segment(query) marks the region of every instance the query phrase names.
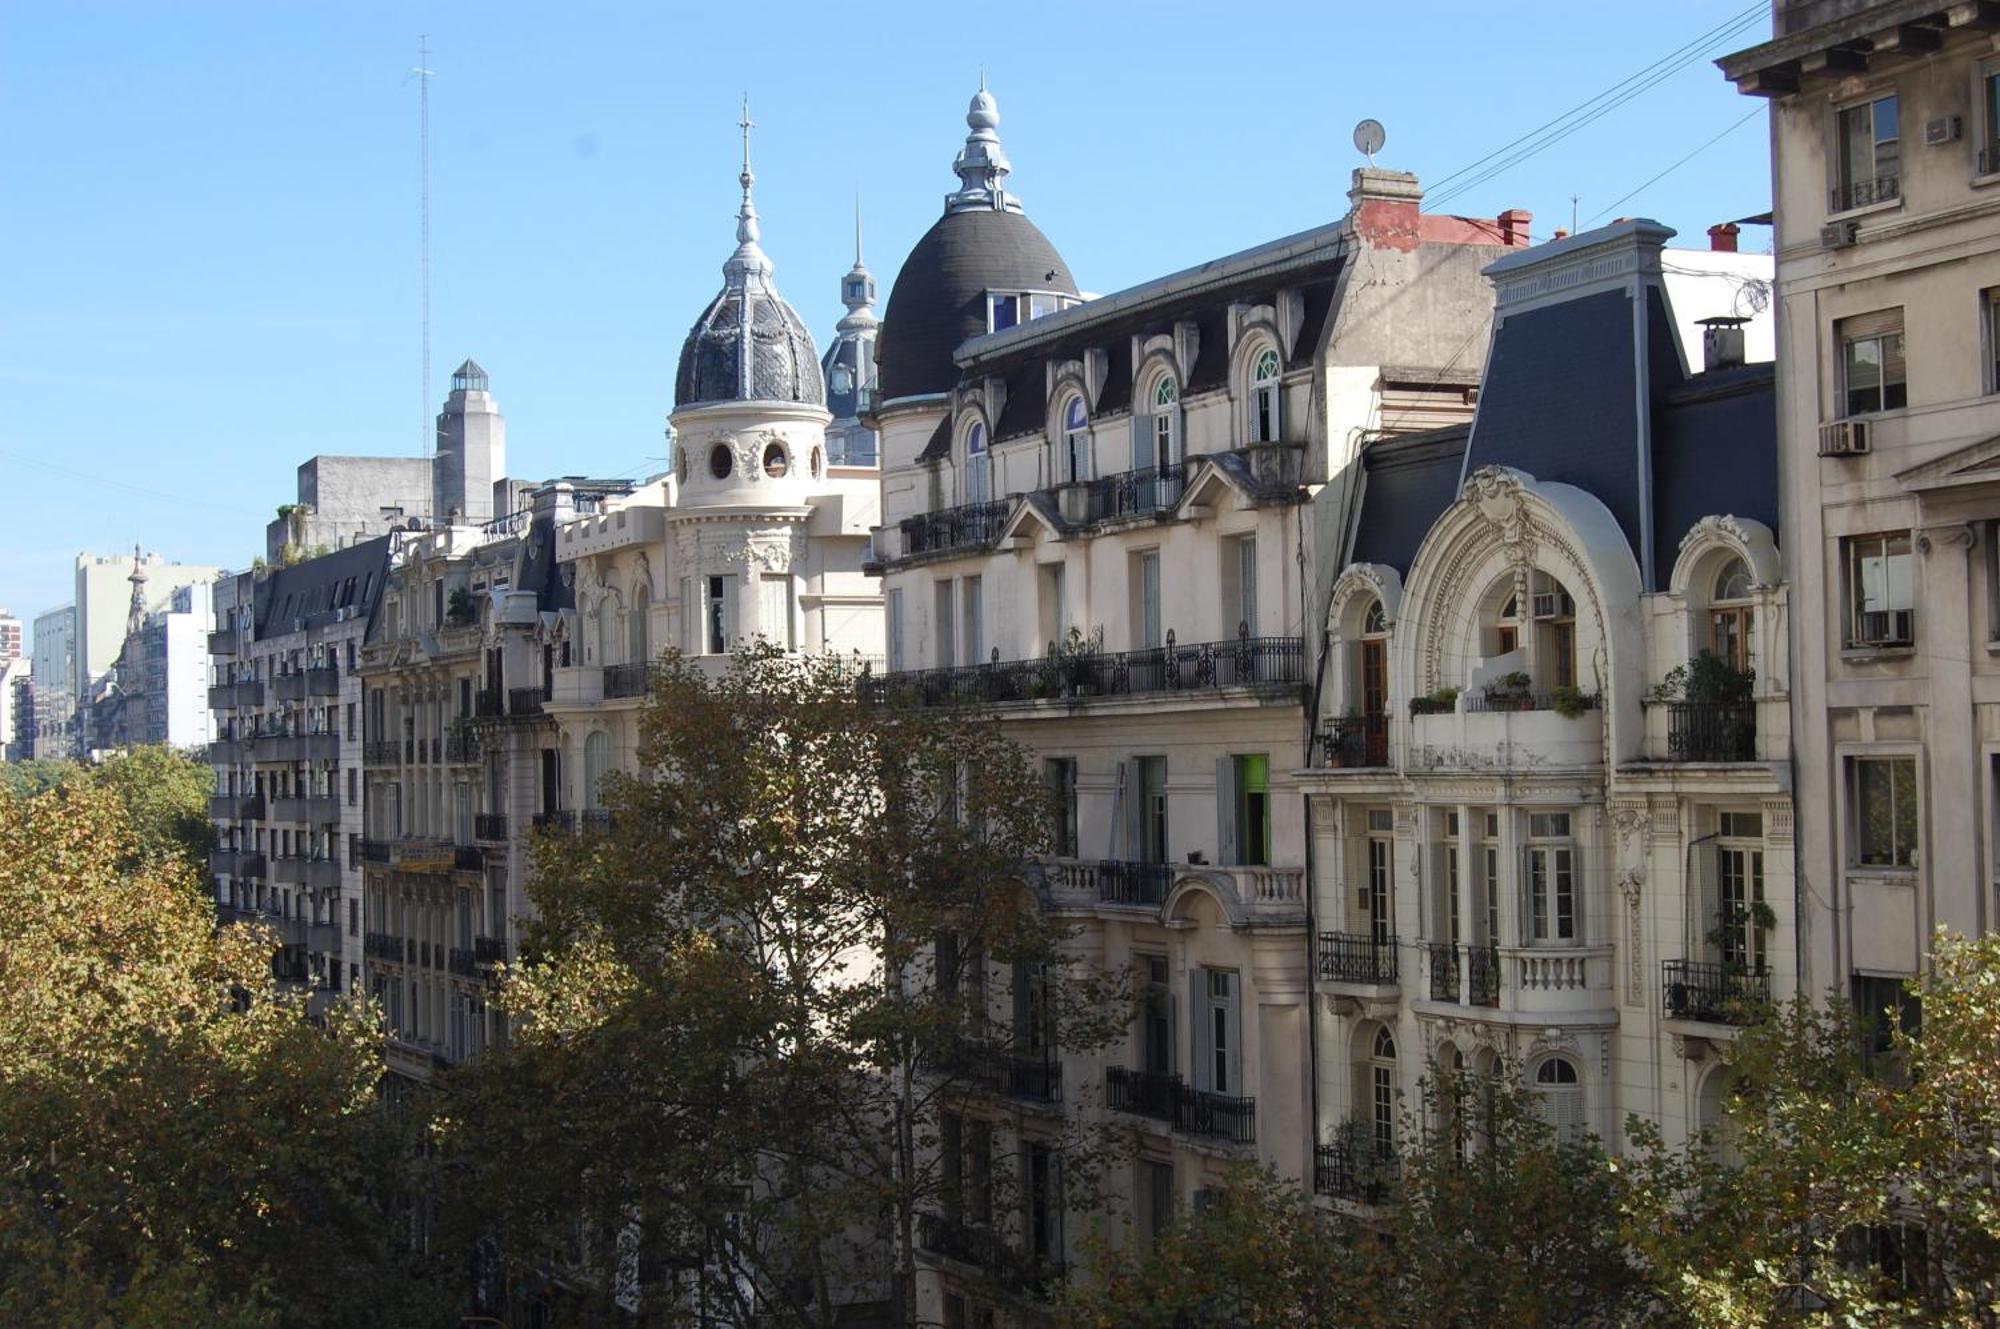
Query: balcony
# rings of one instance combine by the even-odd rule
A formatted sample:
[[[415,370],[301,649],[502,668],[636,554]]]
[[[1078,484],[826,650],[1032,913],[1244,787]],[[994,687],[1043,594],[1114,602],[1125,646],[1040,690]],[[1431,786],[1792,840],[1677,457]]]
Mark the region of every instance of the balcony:
[[[508,842],[508,820],[505,814],[497,813],[480,813],[473,816],[473,836],[476,841],[504,844]]]
[[[393,767],[399,764],[400,756],[400,745],[398,740],[375,740],[364,743],[362,749],[362,758],[364,767],[374,768]]]
[[[1383,768],[1389,765],[1388,717],[1385,713],[1334,719],[1325,722],[1316,736],[1311,762],[1316,767],[1334,769]]]
[[[1770,975],[1766,972],[1746,972],[1737,966],[1686,960],[1670,960],[1663,963],[1663,1006],[1667,1018],[1717,1024],[1744,1026],[1760,1022],[1771,1001]]]
[[[315,889],[340,886],[341,868],[337,859],[300,856],[280,856],[272,859],[272,879],[279,883]]]
[[[605,700],[641,697],[645,696],[649,689],[651,666],[644,662],[603,666],[602,695]]]
[[[384,840],[364,839],[359,844],[361,862],[365,864],[389,864],[393,861],[392,848],[389,842]]]
[[[490,966],[507,962],[507,946],[504,938],[485,936],[475,936],[473,950],[475,963],[480,966]]]
[[[550,810],[535,814],[532,820],[534,830],[557,834],[573,833],[575,829],[575,813],[569,810]]]
[[[1408,764],[1412,769],[1447,769],[1485,762],[1479,769],[1490,769],[1494,753],[1510,753],[1509,762],[1545,766],[1598,766],[1604,761],[1604,720],[1600,697],[1507,690],[1470,692],[1460,697],[1452,710],[1413,709]]]
[[[1031,1049],[1025,1053],[1012,1050],[1012,1045],[983,1043],[969,1038],[956,1041],[939,1054],[927,1059],[928,1068],[934,1073],[984,1091],[1029,1102],[1053,1104],[1062,1102],[1062,1067],[1054,1049]]]
[[[485,862],[484,851],[476,845],[464,844],[456,844],[453,853],[453,870],[476,873],[483,871]]]
[[[1835,214],[1874,205],[1894,202],[1900,199],[1900,176],[1895,174],[1844,182],[1831,190],[1829,196],[1829,210]]]
[[[900,524],[902,557],[990,546],[996,540],[1012,509],[1011,500],[1001,500],[957,507],[904,519]]]
[[[501,691],[488,689],[477,692],[475,696],[474,717],[480,719],[499,719],[505,716],[505,697]]]
[[[245,742],[232,738],[223,738],[211,742],[208,746],[206,756],[210,764],[220,766],[234,766],[248,759],[249,747]]]
[[[274,683],[274,692],[279,701],[299,702],[314,698],[333,698],[339,695],[340,681],[337,669],[328,666],[299,670],[279,676]]]
[[[1490,1008],[1498,1008],[1502,980],[1498,946],[1475,946],[1465,947],[1467,998],[1468,1005]]]
[[[263,820],[266,814],[266,802],[262,794],[223,795],[212,796],[208,801],[208,811],[211,819],[236,821]]]
[[[507,718],[514,721],[531,722],[542,718],[546,694],[543,688],[537,687],[507,689]]]
[[[1667,760],[1675,762],[1748,762],[1756,760],[1756,707],[1754,703],[1680,702],[1668,705]]]
[[[451,973],[464,977],[474,977],[476,972],[476,959],[474,950],[470,948],[452,948],[448,954],[447,968]]]
[[[961,1219],[932,1212],[917,1213],[917,1246],[925,1254],[979,1269],[1004,1286],[1039,1299],[1048,1299],[1066,1278],[1066,1268],[1059,1258],[1033,1255],[1016,1249],[989,1226],[968,1224]]]
[[[1398,945],[1395,936],[1378,937],[1373,934],[1322,932],[1318,940],[1318,975],[1321,981],[1367,986],[1392,987],[1398,983]]]
[[[1237,640],[1194,644],[1178,644],[1170,631],[1165,646],[1130,651],[1048,655],[1037,659],[869,676],[857,680],[864,699],[879,704],[921,707],[1001,704],[1173,693],[1190,694],[1230,687],[1297,687],[1302,685],[1304,655],[1302,638],[1238,636]]]
[[[342,949],[342,930],[336,922],[314,922],[307,925],[306,945],[309,950],[338,958]]]
[[[264,702],[264,690],[262,682],[242,681],[211,686],[208,691],[208,705],[211,710],[243,709],[261,707]]]
[[[315,733],[274,733],[257,735],[254,740],[251,756],[256,763],[284,763],[302,761],[333,761],[339,758],[340,737],[336,732]]]
[[[1385,1149],[1370,1141],[1343,1139],[1332,1144],[1316,1146],[1314,1161],[1314,1190],[1316,1194],[1361,1204],[1378,1205],[1390,1200],[1400,1188],[1400,1160],[1392,1149]]]
[[[238,652],[238,633],[233,627],[210,632],[207,636],[207,653],[212,657],[235,657]]]
[[[1100,903],[1157,907],[1164,902],[1171,883],[1173,868],[1170,864],[1107,860],[1093,861],[1061,861],[1051,864],[1049,870],[1058,891],[1095,897]]]
[[[275,821],[320,824],[336,823],[341,820],[342,806],[338,797],[328,795],[294,798],[277,798],[270,802],[270,819]]]
[[[1224,1095],[1188,1087],[1179,1075],[1136,1071],[1118,1067],[1107,1068],[1106,1099],[1109,1109],[1164,1122],[1177,1131],[1242,1144],[1255,1143],[1255,1098]]]
[[[1192,462],[1184,462],[1166,467],[1131,470],[1049,490],[1052,505],[1071,523],[1079,525],[1155,514],[1175,507],[1185,493]]]
[[[264,878],[267,868],[266,856],[262,852],[220,849],[210,851],[208,859],[209,871],[214,874],[231,876],[239,879]]]
[[[481,760],[483,748],[477,734],[467,729],[456,729],[445,736],[443,750],[444,762],[452,764],[473,764]]]
[[[407,954],[405,942],[402,937],[384,933],[370,932],[364,936],[364,954],[371,959],[404,962]]]
[[[1426,942],[1424,948],[1428,963],[1429,975],[1428,994],[1432,1001],[1458,1003],[1461,990],[1460,948],[1450,943]]]

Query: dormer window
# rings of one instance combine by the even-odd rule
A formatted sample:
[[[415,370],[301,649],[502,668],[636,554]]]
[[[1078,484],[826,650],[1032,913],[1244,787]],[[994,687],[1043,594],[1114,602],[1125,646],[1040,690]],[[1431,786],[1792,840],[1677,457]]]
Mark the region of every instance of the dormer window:
[[[989,296],[989,330],[996,332],[1009,328],[1020,322],[1020,313],[1021,297],[1016,294],[994,294]]]
[[[1278,441],[1280,426],[1280,388],[1281,366],[1278,354],[1274,348],[1267,347],[1259,352],[1253,363],[1251,399],[1251,443],[1270,443]]]
[[[1156,384],[1153,392],[1151,422],[1152,454],[1149,460],[1154,469],[1165,472],[1177,462],[1179,454],[1178,426],[1179,422],[1178,387],[1176,380],[1170,375],[1163,375]]]
[[[1716,576],[1709,610],[1710,648],[1714,655],[1739,672],[1747,672],[1750,667],[1750,647],[1754,618],[1752,577],[1746,564],[1739,556],[1728,560]]]
[[[965,495],[967,503],[980,504],[988,502],[991,496],[990,459],[986,428],[982,422],[975,422],[966,435],[966,476]]]
[[[1065,482],[1077,482],[1091,479],[1090,433],[1088,417],[1081,397],[1072,395],[1068,400],[1063,411],[1061,471]]]
[[[853,382],[852,374],[846,366],[836,366],[832,371],[829,377],[830,390],[836,394],[846,394],[852,390]]]

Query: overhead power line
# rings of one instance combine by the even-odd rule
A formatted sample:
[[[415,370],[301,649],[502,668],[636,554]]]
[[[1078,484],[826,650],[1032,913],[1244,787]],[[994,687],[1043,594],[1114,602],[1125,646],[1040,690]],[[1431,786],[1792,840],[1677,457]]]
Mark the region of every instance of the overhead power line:
[[[1605,207],[1588,220],[1591,225],[1692,160],[1765,111],[1764,105],[1759,104],[1754,106],[1740,118],[1635,188]]]

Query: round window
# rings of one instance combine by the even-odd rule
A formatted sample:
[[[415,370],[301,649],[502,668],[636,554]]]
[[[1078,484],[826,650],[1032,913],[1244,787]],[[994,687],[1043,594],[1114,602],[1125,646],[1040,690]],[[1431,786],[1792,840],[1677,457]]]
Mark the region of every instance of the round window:
[[[782,478],[788,473],[789,462],[782,444],[774,442],[767,446],[763,455],[763,468],[767,477],[774,479]]]
[[[814,478],[818,479],[824,476],[825,469],[823,453],[820,448],[816,447],[811,451],[811,472]]]
[[[730,448],[725,444],[717,444],[710,452],[709,468],[713,476],[719,480],[729,478],[733,468],[733,459]]]

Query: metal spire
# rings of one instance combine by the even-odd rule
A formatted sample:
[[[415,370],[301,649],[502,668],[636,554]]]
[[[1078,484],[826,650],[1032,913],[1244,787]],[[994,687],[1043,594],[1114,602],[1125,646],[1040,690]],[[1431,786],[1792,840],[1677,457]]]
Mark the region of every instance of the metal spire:
[[[751,117],[746,93],[743,99],[741,119],[738,123],[742,133],[742,167],[739,179],[742,195],[736,232],[738,247],[723,268],[732,285],[746,284],[751,276],[768,279],[774,267],[759,245],[761,233],[753,198],[754,174],[751,164],[751,130],[756,126]]]
[[[961,180],[961,188],[946,197],[946,211],[997,210],[1022,212],[1021,203],[1004,189],[1003,180],[1011,171],[1011,165],[1001,145],[997,130],[1000,118],[996,100],[987,89],[982,66],[980,86],[970,104],[966,117],[969,132],[964,145],[954,160],[953,168]]]

